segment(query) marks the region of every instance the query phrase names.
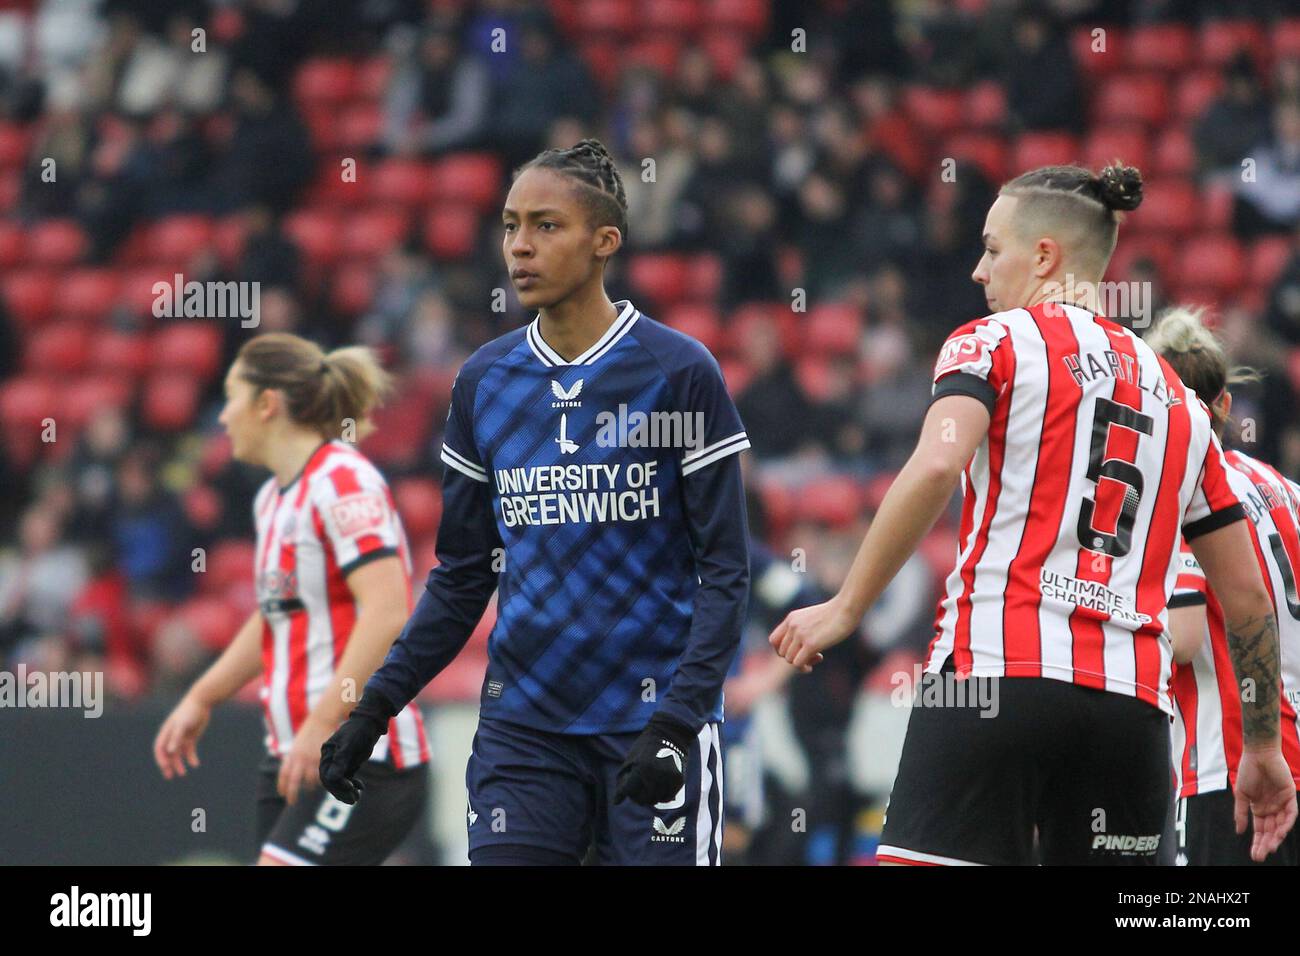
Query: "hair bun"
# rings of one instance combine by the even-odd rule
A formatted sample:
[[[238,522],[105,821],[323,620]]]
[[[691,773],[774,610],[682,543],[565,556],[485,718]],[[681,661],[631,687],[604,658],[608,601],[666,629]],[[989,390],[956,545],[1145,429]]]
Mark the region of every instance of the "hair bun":
[[[1104,167],[1097,178],[1098,199],[1110,210],[1129,211],[1136,209],[1141,203],[1143,196],[1143,184],[1140,171],[1135,167],[1122,165],[1118,163]]]

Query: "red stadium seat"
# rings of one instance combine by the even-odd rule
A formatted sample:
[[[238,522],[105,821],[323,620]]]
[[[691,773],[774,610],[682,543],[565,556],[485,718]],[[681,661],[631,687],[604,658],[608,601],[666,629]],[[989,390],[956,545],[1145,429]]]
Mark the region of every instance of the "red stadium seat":
[[[393,487],[394,500],[404,528],[409,538],[421,538],[436,533],[442,512],[442,497],[438,485],[430,479],[416,478],[408,478],[398,481]]]
[[[594,40],[585,40],[579,44],[580,56],[593,77],[603,90],[610,91],[617,85],[621,67],[621,53],[618,45],[607,39],[598,39]]]
[[[1175,111],[1177,119],[1183,122],[1196,120],[1209,107],[1219,94],[1224,82],[1222,71],[1199,69],[1181,76],[1176,82],[1175,93]]]
[[[1020,135],[1013,146],[1011,174],[1015,175],[1044,166],[1066,164],[1078,161],[1080,157],[1080,145],[1078,139],[1071,134],[1060,132],[1033,132]]]
[[[585,37],[595,35],[624,37],[631,35],[640,25],[635,3],[631,0],[581,0],[578,28]]]
[[[208,553],[205,572],[200,578],[200,586],[205,593],[223,592],[232,586],[253,580],[256,544],[250,539],[240,538],[228,538],[215,543]]]
[[[1272,40],[1272,51],[1274,58],[1279,59],[1300,56],[1300,17],[1275,22],[1270,29]]]
[[[1239,241],[1229,233],[1198,236],[1187,242],[1180,252],[1179,275],[1180,282],[1185,285],[1207,286],[1225,291],[1235,290],[1246,281],[1245,259]]]
[[[424,229],[425,247],[436,259],[452,261],[464,259],[474,253],[479,233],[480,217],[473,207],[461,204],[436,204],[426,218]]]
[[[1202,207],[1201,228],[1205,230],[1227,230],[1231,228],[1235,203],[1235,196],[1231,189],[1220,185],[1209,185],[1204,188],[1202,196]]]
[[[1196,54],[1196,36],[1191,28],[1178,22],[1135,26],[1128,34],[1125,50],[1127,64],[1130,68],[1142,70],[1162,70],[1172,72],[1181,72],[1193,65]]]
[[[458,153],[438,160],[432,167],[433,199],[468,203],[483,211],[488,210],[497,212],[505,197],[503,189],[503,173],[500,160],[491,154],[479,153]]]
[[[214,530],[220,522],[224,509],[223,499],[211,486],[201,483],[192,485],[181,493],[181,502],[185,515],[192,526],[206,533]],[[206,579],[201,579],[200,589],[205,587]]]
[[[220,596],[202,596],[187,600],[177,610],[175,616],[195,633],[202,644],[211,652],[219,652],[231,643],[241,623],[238,610]]]
[[[739,31],[752,40],[761,37],[767,27],[768,15],[768,0],[705,0],[705,14],[708,24],[712,27]]]
[[[159,373],[173,373],[182,374],[199,382],[206,382],[216,373],[221,360],[222,332],[216,321],[185,321],[167,324],[154,333],[151,340],[153,368]]]
[[[1236,57],[1243,49],[1252,54],[1258,62],[1267,51],[1267,44],[1260,24],[1252,20],[1211,20],[1204,23],[1200,29],[1198,59],[1202,67],[1224,67]]]
[[[1265,290],[1270,290],[1293,256],[1300,253],[1300,246],[1288,237],[1276,236],[1258,239],[1251,245],[1249,253],[1249,282],[1251,286]]]
[[[728,392],[733,398],[741,394],[752,380],[754,374],[753,369],[742,361],[723,357],[719,361],[724,381],[727,387]]]
[[[701,0],[647,0],[639,6],[639,28],[648,31],[674,32],[685,35],[693,35],[704,25],[704,13]]]
[[[849,526],[860,517],[862,512],[862,488],[855,479],[845,476],[835,476],[815,480],[805,484],[796,492],[796,512],[798,520],[839,528]]]
[[[390,83],[393,65],[389,57],[379,55],[360,63],[356,70],[356,80],[351,93],[360,99],[374,101],[382,99]]]
[[[796,513],[796,495],[787,485],[768,480],[759,482],[758,489],[770,533],[774,536],[778,536],[784,532],[793,521]]]
[[[30,128],[8,122],[1,122],[0,127],[0,168],[20,168],[25,164],[32,138]]]
[[[24,348],[24,367],[29,373],[64,376],[77,374],[86,367],[89,355],[90,337],[85,328],[75,323],[62,322],[40,328],[29,335]]]
[[[363,203],[367,196],[366,185],[369,181],[369,168],[357,161],[357,177],[351,181],[344,181],[342,160],[346,157],[338,155],[320,159],[316,174],[303,199],[303,205],[310,208],[333,210]],[[349,157],[356,161],[358,157]]]
[[[938,134],[950,133],[959,128],[964,120],[964,95],[963,91],[916,85],[911,85],[904,90],[902,102],[904,112],[911,120],[923,129]]]
[[[1083,142],[1083,162],[1090,168],[1099,169],[1119,159],[1126,165],[1134,166],[1145,171],[1149,165],[1150,138],[1144,129],[1131,125],[1109,124],[1094,129]]]
[[[1111,73],[1121,68],[1124,62],[1123,51],[1125,38],[1120,29],[1114,26],[1098,27],[1081,26],[1073,30],[1070,40],[1075,62],[1085,74],[1099,75]]]
[[[838,303],[826,303],[815,306],[808,314],[806,322],[805,348],[808,353],[821,356],[845,354],[855,354],[859,348],[862,332],[862,318],[860,310],[855,306]]]
[[[369,178],[370,200],[397,204],[422,205],[429,201],[435,193],[435,186],[430,166],[417,160],[403,159],[389,159],[377,165],[371,172]]]
[[[110,329],[98,332],[94,338],[90,353],[90,367],[103,371],[117,371],[132,376],[140,375],[149,367],[151,356],[151,345],[148,335],[130,334]]]
[[[682,47],[681,41],[672,35],[662,35],[643,39],[625,48],[623,56],[623,68],[640,67],[647,68],[665,77],[671,77],[676,70]]]
[[[749,46],[743,38],[729,31],[716,29],[705,32],[701,41],[701,45],[711,62],[715,77],[719,83],[727,83],[732,80],[740,64],[748,54]]]
[[[124,375],[109,373],[82,377],[60,388],[58,420],[61,426],[65,424],[77,431],[84,427],[101,408],[124,408],[131,399],[133,388],[131,380]]]
[[[1163,76],[1155,73],[1113,75],[1102,81],[1100,88],[1093,98],[1092,111],[1094,122],[1107,123],[1128,121],[1144,123],[1151,126],[1162,125],[1169,117],[1169,101],[1167,85]]]
[[[7,221],[0,221],[0,269],[10,269],[18,265],[23,259],[27,242],[25,231],[17,222]]]
[[[1126,226],[1131,224],[1134,230],[1146,233],[1152,232],[1191,233],[1197,229],[1200,217],[1200,196],[1193,182],[1183,179],[1153,180],[1143,185],[1143,203],[1132,215]]]
[[[155,303],[159,298],[159,293],[154,291],[155,284],[161,282],[174,287],[174,272],[153,266],[145,266],[121,272],[117,295],[119,303],[133,316],[153,316]]]
[[[212,242],[214,224],[210,218],[198,215],[174,215],[161,220],[152,227],[149,236],[149,256],[153,261],[187,263],[210,246]]]
[[[32,264],[56,267],[64,267],[77,263],[88,247],[87,237],[79,225],[70,219],[40,221],[28,231],[28,248],[27,261]]]
[[[989,81],[977,84],[965,94],[963,106],[964,121],[967,126],[975,128],[995,127],[1000,128],[1007,119],[1007,107],[1005,90],[1001,84]]]
[[[58,409],[59,384],[56,379],[43,373],[12,377],[0,384],[0,417],[7,431],[21,430],[28,432],[33,439],[38,437],[36,431],[40,426],[43,419],[54,416]]]
[[[711,253],[697,253],[690,258],[687,267],[685,295],[689,300],[710,302],[715,301],[720,293],[723,281],[723,264],[720,257]]]
[[[199,385],[191,375],[182,372],[162,371],[153,374],[145,383],[141,406],[144,423],[151,428],[166,432],[175,432],[192,425],[198,409]]]
[[[943,157],[967,161],[975,165],[991,183],[1000,184],[1007,176],[1007,146],[1005,137],[991,133],[962,132],[946,139],[942,148]]]
[[[1178,248],[1175,236],[1167,233],[1153,234],[1149,233],[1125,234],[1129,231],[1125,228],[1120,230],[1120,239],[1106,272],[1106,279],[1124,281],[1133,279],[1132,266],[1139,258],[1152,260],[1156,272],[1166,285],[1174,280]]]
[[[1184,177],[1194,174],[1196,163],[1196,154],[1195,147],[1185,127],[1180,125],[1169,126],[1157,140],[1153,164],[1153,172],[1158,176]]]
[[[686,304],[677,306],[665,313],[664,320],[667,325],[699,341],[715,355],[722,350],[724,342],[724,331],[717,310],[710,304]]]
[[[20,326],[31,328],[46,322],[53,314],[57,283],[54,273],[46,268],[10,272],[4,279],[4,294],[9,311]]]
[[[687,275],[687,265],[684,256],[672,254],[642,253],[631,258],[627,273],[630,284],[642,295],[651,300],[655,307],[662,309],[674,305],[683,300],[685,294]]]
[[[806,354],[797,359],[795,365],[795,377],[802,391],[814,402],[823,402],[829,399],[829,386],[831,378],[829,360],[822,355]]]
[[[315,58],[301,64],[293,79],[293,91],[295,99],[305,107],[334,106],[353,98],[359,88],[357,68],[353,62],[341,59]]]
[[[13,211],[17,206],[22,193],[22,171],[18,169],[0,170],[0,212],[8,213]]]
[[[119,274],[113,270],[102,268],[75,269],[66,275],[60,284],[56,298],[56,310],[62,317],[91,321],[99,321],[115,307],[121,282]]]
[[[307,260],[327,267],[337,260],[342,251],[342,218],[333,210],[315,207],[297,209],[284,218],[283,231],[299,248]]]
[[[370,307],[373,300],[375,285],[374,269],[362,263],[350,263],[342,266],[334,278],[331,301],[335,308],[341,313],[348,316],[358,316]]]
[[[213,227],[211,243],[223,265],[230,269],[236,266],[241,258],[246,240],[246,226],[242,216],[235,214],[216,221]]]
[[[381,106],[374,103],[362,102],[345,107],[332,119],[333,129],[325,135],[324,140],[314,136],[313,141],[324,148],[354,151],[377,144],[382,138],[384,126],[384,116]]]

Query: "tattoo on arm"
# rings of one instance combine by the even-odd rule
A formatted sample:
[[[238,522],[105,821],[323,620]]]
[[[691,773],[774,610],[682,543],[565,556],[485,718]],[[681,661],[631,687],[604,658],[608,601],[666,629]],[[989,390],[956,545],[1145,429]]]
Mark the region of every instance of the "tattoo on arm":
[[[1236,627],[1227,627],[1228,646],[1242,697],[1243,736],[1247,744],[1271,740],[1278,735],[1280,716],[1280,659],[1275,616],[1271,613],[1265,616],[1251,618]]]

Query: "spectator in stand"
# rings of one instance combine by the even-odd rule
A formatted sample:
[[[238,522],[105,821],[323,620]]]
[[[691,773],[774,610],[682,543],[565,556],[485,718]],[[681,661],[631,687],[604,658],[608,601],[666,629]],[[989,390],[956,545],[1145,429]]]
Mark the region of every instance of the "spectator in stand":
[[[311,143],[307,130],[288,98],[279,94],[248,67],[239,67],[233,74],[231,88],[235,117],[234,131],[223,153],[216,160],[211,187],[216,213],[226,213],[258,202],[281,212],[292,206],[311,175],[314,165]]]
[[[491,82],[487,69],[478,56],[462,53],[455,28],[446,21],[434,20],[419,38],[406,44],[410,49],[403,54],[394,72],[386,95],[383,144],[388,151],[395,154],[432,156],[445,151],[476,146],[486,130],[491,100]]]
[[[1293,227],[1294,240],[1290,257],[1270,292],[1265,314],[1266,326],[1289,348],[1300,346],[1300,222]],[[1266,460],[1276,460],[1260,455]]]
[[[1232,62],[1226,72],[1224,90],[1196,121],[1192,132],[1199,168],[1204,172],[1223,171],[1239,177],[1242,161],[1252,148],[1267,137],[1269,129],[1268,105],[1257,76],[1252,58],[1244,50]]]
[[[836,465],[851,468],[859,466],[865,458],[874,457],[875,451],[867,445],[865,430],[858,414],[858,397],[857,364],[853,357],[837,356],[827,362],[820,393],[811,405],[808,431]]]
[[[1252,238],[1262,235],[1290,232],[1300,220],[1300,100],[1282,100],[1273,108],[1273,131],[1272,138],[1248,150],[1248,157],[1254,160],[1254,179],[1248,180],[1243,176],[1233,183],[1238,197],[1234,210],[1234,231],[1243,238]]]
[[[1009,116],[1013,128],[1019,130],[1076,130],[1082,110],[1079,79],[1069,43],[1069,34],[1046,7],[1039,3],[1031,2],[1024,5],[1016,15],[1003,69]]]
[[[653,117],[643,116],[633,122],[627,150],[616,156],[619,168],[638,171],[636,175],[628,175],[624,181],[630,220],[636,222],[637,228],[626,238],[630,249],[641,251],[654,250],[669,245],[673,237],[680,200],[694,169],[694,154],[680,139],[670,141],[664,134],[663,125]],[[642,176],[644,159],[654,159],[654,178],[649,182]]]
[[[842,186],[822,172],[813,172],[804,182],[799,191],[799,210],[801,220],[797,226],[796,240],[803,257],[803,285],[810,300],[817,301],[834,299],[844,284],[858,273],[863,254],[856,245],[849,226],[849,211]]]
[[[876,163],[869,177],[868,201],[854,217],[853,229],[855,240],[863,255],[859,265],[860,270],[873,271],[885,262],[910,258],[918,252],[922,237],[921,223],[915,194],[904,176],[886,161]]]
[[[742,339],[743,358],[754,376],[736,399],[737,408],[744,423],[756,456],[760,458],[779,457],[794,453],[807,439],[807,424],[809,420],[809,404],[794,375],[793,370],[783,354],[778,328],[774,319],[767,317],[761,320],[755,320]]]
[[[177,601],[189,595],[194,586],[194,574],[191,570],[193,535],[181,504],[175,496],[161,486],[158,475],[160,456],[156,447],[148,444],[137,444],[130,449],[118,464],[116,478],[118,497],[111,524],[115,563],[126,577],[133,597],[148,600]]]
[[[86,561],[81,549],[64,541],[62,523],[55,509],[47,503],[37,503],[26,509],[19,523],[17,548],[0,553],[0,661],[25,659],[30,649],[27,645],[46,639],[62,639],[68,620],[68,610],[89,576]]]
[[[779,236],[776,230],[777,210],[768,191],[752,184],[740,187],[729,195],[723,209],[723,224],[720,234],[720,243],[716,249],[723,259],[723,283],[720,303],[729,310],[742,302],[757,300],[778,301],[788,298],[788,290],[781,287],[777,257]]]
[[[676,243],[681,247],[699,250],[709,250],[725,231],[725,207],[731,193],[738,185],[737,171],[733,164],[734,151],[730,130],[719,117],[707,117],[699,122],[697,137],[697,161],[681,196]]]
[[[69,526],[71,536],[80,544],[106,541],[110,534],[113,516],[115,471],[130,442],[131,426],[125,409],[110,405],[97,410],[88,423],[63,470],[64,479],[72,490],[74,498],[73,518]]]
[[[301,276],[301,256],[297,245],[282,230],[279,215],[267,204],[253,204],[241,211],[244,229],[244,240],[240,259],[235,269],[237,281],[262,283],[267,286],[297,287]]]

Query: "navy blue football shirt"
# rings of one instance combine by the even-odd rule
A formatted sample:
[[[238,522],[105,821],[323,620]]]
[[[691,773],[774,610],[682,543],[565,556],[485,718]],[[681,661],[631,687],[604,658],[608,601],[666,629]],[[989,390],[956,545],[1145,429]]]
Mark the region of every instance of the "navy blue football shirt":
[[[539,319],[482,347],[464,364],[455,382],[441,455],[445,467],[443,516],[438,535],[437,560],[415,611],[381,667],[366,685],[399,706],[408,701],[460,651],[497,588],[499,614],[489,641],[489,665],[481,695],[481,715],[553,732],[589,734],[638,732],[657,710],[696,729],[722,716],[721,685],[737,650],[747,606],[749,572],[744,498],[737,453],[750,445],[715,360],[700,343],[641,314],[624,300],[609,330],[582,355],[568,362],[542,340]]]

